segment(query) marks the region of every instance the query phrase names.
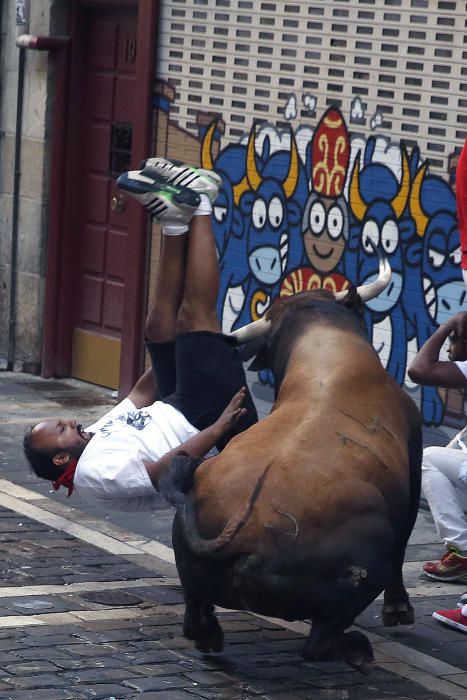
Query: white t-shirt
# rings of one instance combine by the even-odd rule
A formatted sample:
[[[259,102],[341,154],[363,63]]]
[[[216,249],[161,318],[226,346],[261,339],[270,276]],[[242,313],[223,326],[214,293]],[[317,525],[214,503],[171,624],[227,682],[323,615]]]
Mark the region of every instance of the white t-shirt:
[[[455,363],[466,378],[467,378],[467,361],[456,361]]]
[[[160,401],[140,409],[136,408],[130,399],[126,398],[86,430],[94,434],[79,459],[73,482],[76,492],[86,500],[98,501],[116,509],[129,511],[152,510],[160,498],[151,482],[143,461],[153,462],[198,433],[197,429],[189,423],[182,413],[170,405]]]

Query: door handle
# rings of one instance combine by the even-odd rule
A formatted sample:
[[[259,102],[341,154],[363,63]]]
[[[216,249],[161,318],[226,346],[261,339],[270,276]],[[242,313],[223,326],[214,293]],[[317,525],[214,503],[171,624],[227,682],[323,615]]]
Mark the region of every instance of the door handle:
[[[126,206],[126,198],[119,194],[118,196],[113,196],[111,200],[111,210],[115,212],[119,213],[123,212]]]

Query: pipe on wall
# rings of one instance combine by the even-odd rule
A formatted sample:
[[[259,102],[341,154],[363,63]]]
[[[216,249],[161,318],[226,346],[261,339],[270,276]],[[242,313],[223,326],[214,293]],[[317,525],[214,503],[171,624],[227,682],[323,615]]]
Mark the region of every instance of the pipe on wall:
[[[20,195],[21,165],[22,132],[25,70],[26,66],[26,50],[53,51],[60,49],[69,39],[65,37],[37,36],[21,33],[16,37],[16,44],[19,49],[17,95],[16,122],[14,157],[14,178],[12,202],[11,246],[10,259],[9,331],[8,342],[7,369],[11,371],[14,367],[16,352],[18,256],[19,217]],[[17,31],[28,31],[29,3],[25,0],[16,0],[16,17]]]
[[[20,169],[21,151],[21,139],[24,93],[25,62],[26,58],[25,49],[21,48],[19,52],[18,67],[16,122],[14,157],[14,179],[12,201],[12,214],[10,260],[10,284],[9,307],[8,342],[7,369],[12,370],[14,366],[16,346],[17,304],[17,272],[19,213],[20,183],[21,173]],[[16,0],[15,6],[16,16],[15,20],[17,36],[28,30],[29,22],[29,0]]]

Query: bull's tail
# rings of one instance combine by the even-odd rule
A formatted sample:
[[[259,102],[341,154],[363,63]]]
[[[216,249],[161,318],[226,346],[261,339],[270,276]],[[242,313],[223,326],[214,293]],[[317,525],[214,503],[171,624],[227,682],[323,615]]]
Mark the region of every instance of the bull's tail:
[[[176,508],[177,513],[181,520],[185,540],[191,552],[196,556],[203,556],[214,557],[222,554],[224,549],[235,537],[249,519],[271,465],[267,465],[257,480],[254,488],[246,504],[240,513],[229,520],[222,531],[217,537],[210,539],[203,538],[199,533],[194,503],[191,497],[186,493],[192,488],[194,473],[203,460],[197,459],[187,456],[177,456],[172,462],[170,467],[161,477],[159,481],[159,489],[169,503]]]

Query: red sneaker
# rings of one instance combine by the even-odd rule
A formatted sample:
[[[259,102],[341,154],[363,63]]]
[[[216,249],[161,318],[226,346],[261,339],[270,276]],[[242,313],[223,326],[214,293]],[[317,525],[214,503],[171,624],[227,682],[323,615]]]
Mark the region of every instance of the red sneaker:
[[[467,581],[467,557],[460,556],[454,549],[449,549],[439,562],[429,562],[424,565],[423,569],[427,576],[431,579],[439,581]]]
[[[467,592],[463,593],[460,598],[460,603],[465,604],[467,604]]]
[[[433,612],[432,616],[439,621],[446,625],[467,633],[467,605],[465,605],[461,608],[456,608],[452,610],[441,610]]]

